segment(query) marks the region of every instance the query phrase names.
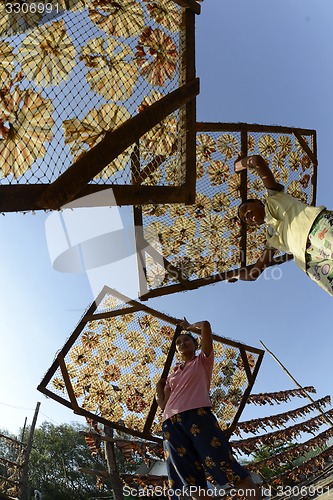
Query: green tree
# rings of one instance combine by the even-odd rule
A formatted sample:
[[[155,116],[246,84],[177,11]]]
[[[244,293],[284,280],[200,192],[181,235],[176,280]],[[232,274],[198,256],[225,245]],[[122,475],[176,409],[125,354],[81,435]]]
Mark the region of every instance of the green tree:
[[[255,463],[283,452],[288,450],[290,448],[296,446],[296,443],[289,442],[274,447],[267,445],[263,445],[259,451],[254,454],[254,458],[252,462]],[[268,481],[276,475],[281,474],[285,471],[293,468],[293,462],[289,461],[275,468],[272,468],[267,466],[263,466],[260,471],[263,477]]]
[[[84,500],[112,495],[112,484],[105,484],[101,491],[96,487],[96,476],[82,473],[81,468],[107,471],[106,463],[104,457],[99,455],[93,456],[80,431],[87,431],[86,427],[76,423],[70,425],[64,424],[58,426],[45,422],[35,430],[33,446],[29,462],[29,485],[31,493],[36,488],[42,492],[43,500]],[[132,466],[125,461],[121,455],[117,461],[120,471],[130,472]]]
[[[32,450],[29,461],[29,485],[31,490],[37,489],[41,491],[45,500],[66,500],[87,499],[93,495],[97,497],[100,493],[95,484],[95,477],[83,475],[80,471],[79,467],[101,468],[97,458],[93,458],[83,438],[79,433],[84,427],[78,424],[56,426],[50,423],[45,422],[35,430]]]

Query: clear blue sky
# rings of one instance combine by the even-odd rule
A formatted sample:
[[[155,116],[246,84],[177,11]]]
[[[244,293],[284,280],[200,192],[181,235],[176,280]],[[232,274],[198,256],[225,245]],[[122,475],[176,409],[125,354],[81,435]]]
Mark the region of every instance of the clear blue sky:
[[[333,5],[325,0],[270,0],[204,0],[201,14],[197,19],[197,73],[201,80],[201,91],[198,101],[197,117],[199,121],[241,122],[295,126],[316,129],[318,134],[318,154],[319,164],[317,204],[325,204],[333,210],[331,145],[333,134],[333,70],[332,57],[333,35],[331,27]],[[94,298],[86,275],[62,274],[52,269],[47,248],[44,225],[48,214],[40,212],[35,215],[8,214],[0,218],[1,239],[0,260],[2,282],[0,306],[2,323],[0,365],[0,428],[16,433],[23,424],[26,415],[30,423],[36,402],[42,401],[39,425],[44,419],[59,423],[76,420],[73,413],[39,393],[36,388],[57,352],[75,327],[83,311]],[[255,283],[222,283],[197,290],[150,300],[147,305],[176,317],[186,316],[190,321],[209,319],[216,333],[258,347],[260,339],[277,355],[301,384],[316,386],[318,398],[332,393],[331,386],[332,319],[333,299],[307,278],[292,262],[282,266],[281,280],[273,279],[271,269]],[[267,353],[253,392],[263,392],[293,388],[293,384]],[[243,418],[254,418],[268,411],[286,411],[283,406],[273,409],[247,408]],[[112,277],[105,277],[105,283],[113,287]],[[290,408],[297,406],[296,401],[291,401]]]

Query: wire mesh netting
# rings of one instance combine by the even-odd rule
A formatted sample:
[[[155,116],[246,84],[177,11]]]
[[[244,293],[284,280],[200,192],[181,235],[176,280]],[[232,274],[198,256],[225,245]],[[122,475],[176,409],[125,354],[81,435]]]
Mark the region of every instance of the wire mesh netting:
[[[79,158],[103,139],[106,133],[114,130],[131,117],[185,83],[182,60],[185,41],[184,9],[172,0],[43,0],[25,2],[20,0],[1,0],[0,5],[0,184],[45,184],[53,182]],[[130,184],[132,180],[131,163],[136,165],[135,178],[140,183],[140,171],[144,166],[149,165],[141,181],[146,184],[180,185],[183,181],[185,165],[181,158],[185,148],[183,128],[183,111],[177,110],[140,138],[138,144],[130,146],[93,179],[92,184]]]
[[[241,175],[234,173],[233,163],[242,149],[241,124],[228,131],[228,124],[214,124],[222,129],[215,131],[209,130],[209,124],[199,124],[201,131],[197,132],[197,174],[196,199],[193,205],[178,204],[170,205],[149,205],[135,208],[142,221],[144,239],[167,260],[163,262],[150,252],[144,252],[147,287],[146,294],[153,290],[155,295],[164,295],[170,285],[178,284],[184,289],[208,284],[217,279],[224,279],[226,272],[254,263],[264,249],[265,231],[263,225],[259,228],[243,228],[238,217],[238,208],[242,200],[249,198],[262,198],[266,192],[259,177],[249,170],[244,182]],[[315,135],[313,131],[298,133],[296,129],[285,129],[281,127],[249,126],[246,132],[247,154],[261,154],[271,167],[277,181],[284,185],[286,192],[304,202],[310,204],[314,202],[315,188]],[[141,286],[144,293],[146,283]]]
[[[71,390],[74,395],[78,406],[85,415],[103,422],[107,421],[120,430],[137,435],[148,435],[159,436],[161,432],[161,414],[154,399],[156,384],[165,370],[166,362],[173,367],[177,360],[174,356],[174,328],[177,320],[132,301],[124,304],[124,297],[106,286],[97,302],[98,306],[92,315],[84,316],[62,351],[69,382],[64,376],[63,369],[59,363],[55,362],[41,383],[38,389],[64,404],[72,403]],[[211,395],[214,410],[221,425],[225,428],[232,424],[241,404],[244,406],[249,389],[253,385],[264,351],[214,336],[215,365],[213,374]]]

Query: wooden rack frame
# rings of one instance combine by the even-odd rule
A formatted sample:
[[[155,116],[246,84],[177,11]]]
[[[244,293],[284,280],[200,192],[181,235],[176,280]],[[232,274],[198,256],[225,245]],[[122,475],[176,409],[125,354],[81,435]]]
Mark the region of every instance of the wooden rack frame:
[[[134,208],[134,223],[136,234],[136,238],[138,262],[138,267],[144,271],[139,274],[140,291],[139,296],[140,300],[147,300],[150,298],[198,288],[225,280],[235,276],[235,269],[215,274],[205,278],[189,279],[183,276],[181,270],[174,266],[146,241],[144,237],[144,224],[142,208],[138,206]],[[240,133],[241,150],[247,155],[247,142],[249,133],[267,133],[292,134],[298,141],[303,150],[304,154],[307,155],[313,167],[313,174],[311,180],[311,197],[310,204],[315,206],[316,200],[317,172],[317,146],[316,131],[311,129],[305,129],[281,126],[272,126],[255,124],[237,123],[196,123],[196,129],[197,133],[206,132],[222,132],[229,133],[236,132]],[[164,268],[167,274],[172,274],[176,279],[176,283],[149,289],[147,284],[146,265],[146,256],[148,255],[157,262],[163,262]],[[240,250],[242,257],[241,268],[248,268],[246,260],[247,251],[246,247],[247,235],[246,225],[242,221],[241,226]],[[245,170],[240,174],[241,181],[240,192],[242,201],[246,200],[248,191],[247,182],[247,171]],[[291,255],[283,254],[275,257],[272,265],[278,265],[283,263],[292,259]],[[310,137],[312,141],[313,147],[311,150],[302,136]]]
[[[79,405],[67,370],[65,358],[89,322],[92,321],[121,316],[129,313],[141,311],[176,327],[178,320],[165,314],[150,308],[141,303],[132,300],[116,291],[105,286],[95,301],[88,309],[50,367],[37,389],[44,394],[74,411],[74,413],[94,420],[128,434],[156,442],[161,442],[161,438],[151,433],[151,427],[158,408],[155,398],[150,403],[149,410],[145,418],[145,424],[142,432],[127,427],[123,424],[110,421],[101,416],[86,410]],[[256,348],[215,335],[213,335],[214,341],[239,350],[247,377],[247,384],[231,425],[227,428],[227,433],[231,434],[235,427],[242,412],[257,376],[264,354],[263,350]],[[124,307],[107,312],[95,312],[106,296],[112,296],[124,302]],[[66,389],[67,400],[48,387],[59,367],[61,372]],[[161,370],[161,376],[166,377],[170,369],[175,353],[175,341],[178,333],[177,327],[167,354],[164,366]],[[255,354],[256,358],[254,366],[250,367],[247,354]]]
[[[179,88],[168,94],[143,111],[132,117],[115,130],[107,133],[101,141],[75,162],[51,184],[40,183],[26,184],[0,184],[0,212],[31,211],[48,209],[57,210],[75,199],[75,206],[86,206],[86,196],[112,188],[117,205],[137,205],[145,203],[193,203],[195,196],[195,141],[196,97],[199,93],[199,80],[195,75],[195,15],[200,14],[201,6],[194,0],[174,0],[182,9],[182,20],[180,42],[179,77]],[[131,145],[136,143],[140,137],[176,110],[179,110],[181,133],[183,146],[180,160],[185,167],[185,180],[179,186],[142,186],[132,180],[132,184],[109,183],[105,184],[93,184],[89,182],[111,162]],[[156,167],[161,159],[157,158],[155,162]],[[99,204],[103,202],[99,196]]]

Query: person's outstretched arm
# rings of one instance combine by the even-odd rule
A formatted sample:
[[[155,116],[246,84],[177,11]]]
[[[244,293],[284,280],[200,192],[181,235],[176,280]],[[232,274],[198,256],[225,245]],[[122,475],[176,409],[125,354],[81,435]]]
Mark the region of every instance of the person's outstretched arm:
[[[247,156],[239,155],[234,164],[234,169],[237,174],[244,170],[248,168],[255,169],[258,174],[263,182],[264,186],[268,189],[279,191],[283,190],[283,186],[276,181],[274,175],[265,160],[262,156],[258,155]]]
[[[247,268],[240,269],[239,272],[235,271],[235,276],[231,277],[227,279],[228,282],[233,283],[239,280],[246,281],[255,281],[262,273],[265,269],[267,267],[273,262],[273,258],[276,251],[275,249],[265,249],[261,255],[255,263]]]
[[[185,330],[190,330],[201,335],[201,349],[203,353],[207,356],[209,356],[213,348],[213,344],[211,327],[209,321],[202,321],[191,324],[185,318],[178,324]]]
[[[272,263],[274,255],[276,251],[275,249],[265,249],[260,256],[256,262],[248,269],[240,269],[239,279],[246,281],[255,281],[262,273],[265,269],[267,267]]]

